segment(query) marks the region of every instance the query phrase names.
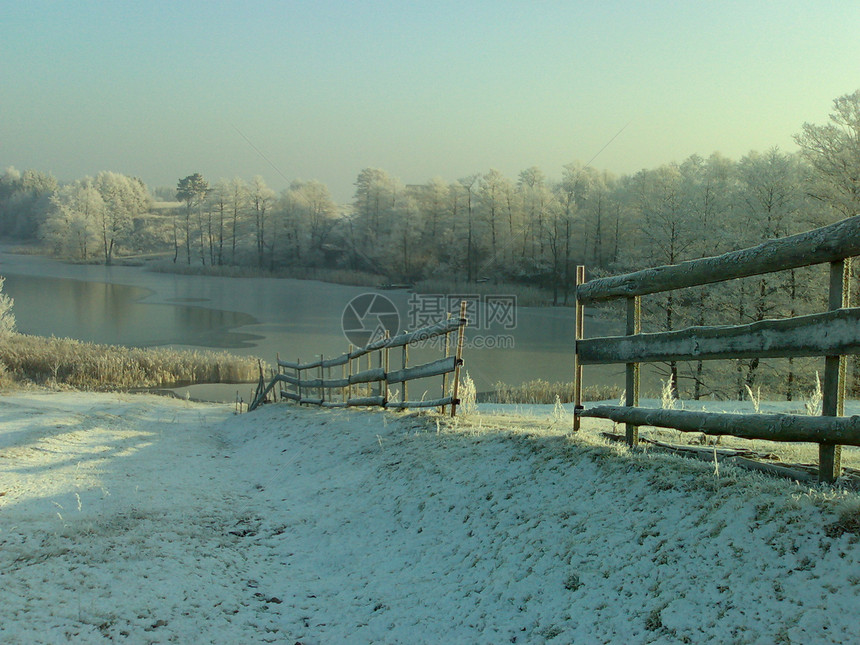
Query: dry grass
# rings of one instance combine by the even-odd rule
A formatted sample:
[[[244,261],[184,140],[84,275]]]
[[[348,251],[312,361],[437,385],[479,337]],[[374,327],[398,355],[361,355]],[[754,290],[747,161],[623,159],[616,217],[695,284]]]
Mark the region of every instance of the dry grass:
[[[678,445],[715,446],[721,448],[750,450],[757,453],[773,455],[780,462],[788,464],[799,464],[814,465],[818,463],[819,455],[818,443],[780,442],[740,438],[728,435],[714,436],[701,433],[685,432],[664,428],[642,427],[639,432],[641,437]],[[849,446],[842,446],[842,466],[856,468],[860,467],[860,449]],[[613,425],[613,431],[617,431],[621,424]]]
[[[540,378],[517,386],[512,386],[499,382],[494,386],[494,390],[486,402],[509,404],[554,404],[557,400],[561,403],[570,403],[574,401],[574,382],[549,382]],[[623,390],[615,386],[600,386],[594,385],[583,388],[583,401],[616,400],[620,398]]]
[[[200,383],[239,383],[256,381],[259,375],[257,360],[252,357],[239,357],[223,352],[177,350],[164,348],[133,348],[89,343],[70,339],[50,338],[18,334],[11,334],[0,337],[0,385],[8,386],[13,384],[62,385],[88,390],[122,390],[134,388],[169,387]]]

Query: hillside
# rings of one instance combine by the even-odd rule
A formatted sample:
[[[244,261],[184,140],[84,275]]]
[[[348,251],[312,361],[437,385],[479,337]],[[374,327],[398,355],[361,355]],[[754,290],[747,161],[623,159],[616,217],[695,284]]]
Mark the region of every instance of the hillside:
[[[856,638],[856,609],[860,602],[859,496],[834,488],[813,488],[711,464],[606,445],[592,427],[571,441],[559,420],[489,416],[449,425],[435,417],[356,411],[330,412],[277,405],[236,417],[229,407],[131,394],[5,393],[0,410],[0,641],[7,643],[101,642],[502,643],[628,642],[841,643]]]

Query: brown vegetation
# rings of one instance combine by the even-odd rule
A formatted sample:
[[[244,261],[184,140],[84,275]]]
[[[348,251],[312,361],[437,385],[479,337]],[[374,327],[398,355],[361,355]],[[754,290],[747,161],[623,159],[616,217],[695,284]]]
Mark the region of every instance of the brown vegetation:
[[[62,338],[49,338],[19,334],[10,334],[0,337],[0,386],[6,387],[17,384],[62,385],[88,390],[122,390],[134,388],[169,387],[200,383],[237,383],[255,381],[258,375],[257,359],[250,357],[241,357],[222,352],[178,350],[166,348],[134,348],[97,344]]]

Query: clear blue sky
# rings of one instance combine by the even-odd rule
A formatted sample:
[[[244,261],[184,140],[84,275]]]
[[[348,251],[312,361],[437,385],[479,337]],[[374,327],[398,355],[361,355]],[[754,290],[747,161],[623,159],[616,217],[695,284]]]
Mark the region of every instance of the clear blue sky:
[[[437,175],[449,180],[494,167],[512,178],[534,164],[554,179],[571,160],[589,161],[624,127],[623,131],[591,164],[621,174],[716,151],[733,158],[774,146],[794,151],[792,137],[805,121],[825,123],[834,98],[860,88],[860,4],[857,0],[777,1],[506,1],[502,0],[241,2],[0,0],[0,165],[47,170],[66,181],[107,169],[138,176],[150,185],[174,185],[180,177],[199,171],[212,181],[222,177],[261,175],[278,191],[296,177],[324,181],[339,201],[350,201],[356,176],[363,167],[381,167],[408,183],[422,183]]]

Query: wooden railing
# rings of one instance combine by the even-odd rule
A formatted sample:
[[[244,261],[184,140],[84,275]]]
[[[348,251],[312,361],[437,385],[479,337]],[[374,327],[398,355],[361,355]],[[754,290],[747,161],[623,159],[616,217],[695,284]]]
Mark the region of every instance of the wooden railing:
[[[459,318],[452,318],[421,329],[378,340],[362,348],[349,347],[349,351],[337,357],[327,359],[323,356],[312,362],[290,362],[277,359],[277,372],[266,386],[261,370],[260,382],[249,412],[263,403],[277,384],[284,384],[279,397],[302,404],[333,408],[340,407],[375,406],[396,409],[440,407],[443,414],[450,405],[451,416],[455,416],[459,400],[459,375],[463,360],[464,329],[467,324],[466,303],[462,301]],[[443,358],[418,365],[409,365],[409,345],[443,336]],[[409,381],[441,376],[441,389],[439,397],[432,399],[409,400]],[[401,349],[400,369],[390,370],[390,351],[397,348]],[[390,385],[399,385],[399,400],[389,400]],[[455,350],[452,355],[450,337],[454,332],[457,336]],[[333,376],[332,369],[341,367],[341,377]],[[448,375],[454,373],[449,393]],[[364,370],[360,365],[366,360]]]
[[[841,445],[860,446],[860,417],[845,418],[844,413],[844,355],[860,353],[860,308],[849,308],[849,258],[860,255],[860,215],[802,234],[768,241],[758,246],[712,257],[585,282],[585,267],[577,267],[575,363],[575,407],[574,430],[578,430],[581,416],[603,418],[626,424],[626,439],[630,446],[638,444],[638,427],[643,425],[673,428],[677,430],[776,441],[809,442],[819,443],[819,481],[832,482],[841,474]],[[643,362],[825,356],[822,416],[780,415],[745,415],[639,408],[639,363]],[[779,320],[767,320],[746,325],[692,328],[660,333],[641,334],[640,296],[813,265],[830,263],[828,312]],[[582,405],[582,366],[589,364],[626,364],[626,397],[624,406],[598,406],[585,410]],[[623,297],[627,305],[626,336],[584,338],[584,306]]]

